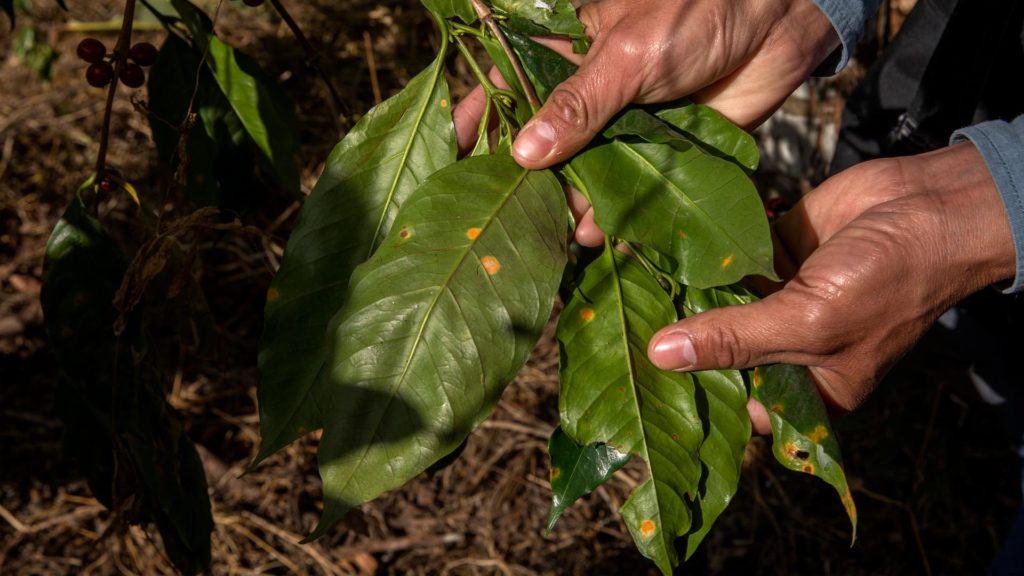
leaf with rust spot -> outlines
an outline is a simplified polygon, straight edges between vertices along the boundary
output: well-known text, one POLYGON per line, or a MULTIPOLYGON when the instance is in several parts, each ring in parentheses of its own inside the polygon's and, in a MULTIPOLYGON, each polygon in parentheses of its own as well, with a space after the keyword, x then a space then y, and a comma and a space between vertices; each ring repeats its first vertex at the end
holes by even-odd
POLYGON ((552 505, 549 516, 548 531, 552 530, 562 513, 580 498, 592 492, 599 486, 611 479, 615 472, 622 468, 630 459, 629 454, 623 453, 606 444, 592 444, 581 446, 575 443, 559 426, 553 432, 549 441, 549 454, 550 460, 549 477, 552 493, 552 505))

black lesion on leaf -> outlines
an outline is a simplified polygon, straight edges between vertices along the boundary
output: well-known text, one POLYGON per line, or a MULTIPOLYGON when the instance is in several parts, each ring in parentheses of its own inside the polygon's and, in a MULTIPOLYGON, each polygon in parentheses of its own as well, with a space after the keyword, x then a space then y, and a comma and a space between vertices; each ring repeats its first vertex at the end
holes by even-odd
POLYGON ((807 451, 803 450, 799 450, 795 452, 795 457, 800 460, 807 460, 811 454, 807 451))

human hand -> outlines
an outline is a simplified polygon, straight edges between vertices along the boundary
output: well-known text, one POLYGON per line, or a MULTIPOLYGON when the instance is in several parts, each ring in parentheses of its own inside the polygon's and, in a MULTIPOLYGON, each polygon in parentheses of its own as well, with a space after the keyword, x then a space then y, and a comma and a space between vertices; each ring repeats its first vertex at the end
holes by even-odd
MULTIPOLYGON (((791 279, 776 292, 753 304, 713 310, 681 321, 659 331, 650 341, 648 355, 659 368, 683 371, 750 367, 775 363, 808 365, 826 401, 840 410, 850 411, 862 403, 896 360, 905 354, 943 312, 976 290, 1014 276, 1015 248, 1002 202, 984 162, 973 144, 963 143, 920 156, 872 161, 858 165, 827 180, 776 223, 778 273, 791 279)), ((749 406, 755 431, 770 432, 766 410, 754 401, 749 406)))
MULTIPOLYGON (((553 91, 545 105, 524 128, 513 145, 513 154, 519 164, 532 169, 542 169, 567 159, 584 147, 616 113, 632 102, 643 103, 665 102, 691 95, 697 101, 711 105, 738 124, 748 127, 758 124, 774 110, 838 44, 838 37, 825 16, 810 0, 773 0, 762 2, 732 2, 725 0, 600 0, 582 7, 579 15, 594 43, 585 56, 573 55, 567 42, 544 41, 580 66, 577 72, 553 91)), ((456 110, 455 119, 461 147, 467 149, 476 135, 475 129, 485 103, 481 90, 469 95, 456 110)))

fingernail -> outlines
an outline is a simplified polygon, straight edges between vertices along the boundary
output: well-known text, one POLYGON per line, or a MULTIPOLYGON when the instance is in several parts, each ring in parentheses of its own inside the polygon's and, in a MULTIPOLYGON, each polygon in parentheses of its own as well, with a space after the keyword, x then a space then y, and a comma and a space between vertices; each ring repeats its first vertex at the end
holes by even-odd
POLYGON ((539 162, 543 160, 551 153, 554 142, 554 131, 548 123, 541 121, 537 121, 527 126, 518 136, 513 145, 513 153, 520 159, 531 162, 539 162))
POLYGON ((661 337, 654 345, 652 352, 652 362, 660 368, 684 371, 694 366, 697 360, 694 346, 690 337, 683 333, 668 333, 661 337))

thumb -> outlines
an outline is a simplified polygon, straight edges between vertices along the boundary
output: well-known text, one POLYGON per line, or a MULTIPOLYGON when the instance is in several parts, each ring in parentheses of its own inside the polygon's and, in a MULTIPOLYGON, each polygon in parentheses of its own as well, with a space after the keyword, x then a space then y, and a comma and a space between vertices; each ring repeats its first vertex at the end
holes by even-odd
POLYGON ((795 363, 808 360, 793 353, 807 348, 802 345, 803 334, 800 319, 795 317, 796 307, 784 303, 785 289, 763 300, 749 304, 710 310, 675 323, 657 332, 649 342, 648 355, 653 364, 662 370, 691 371, 721 369, 738 369, 782 362, 795 363))
POLYGON ((517 162, 525 168, 542 169, 567 159, 587 145, 604 127, 613 116, 635 99, 640 89, 640 79, 635 66, 630 65, 631 56, 606 42, 594 46, 576 73, 554 89, 545 104, 519 134, 512 148, 513 155, 517 162))

